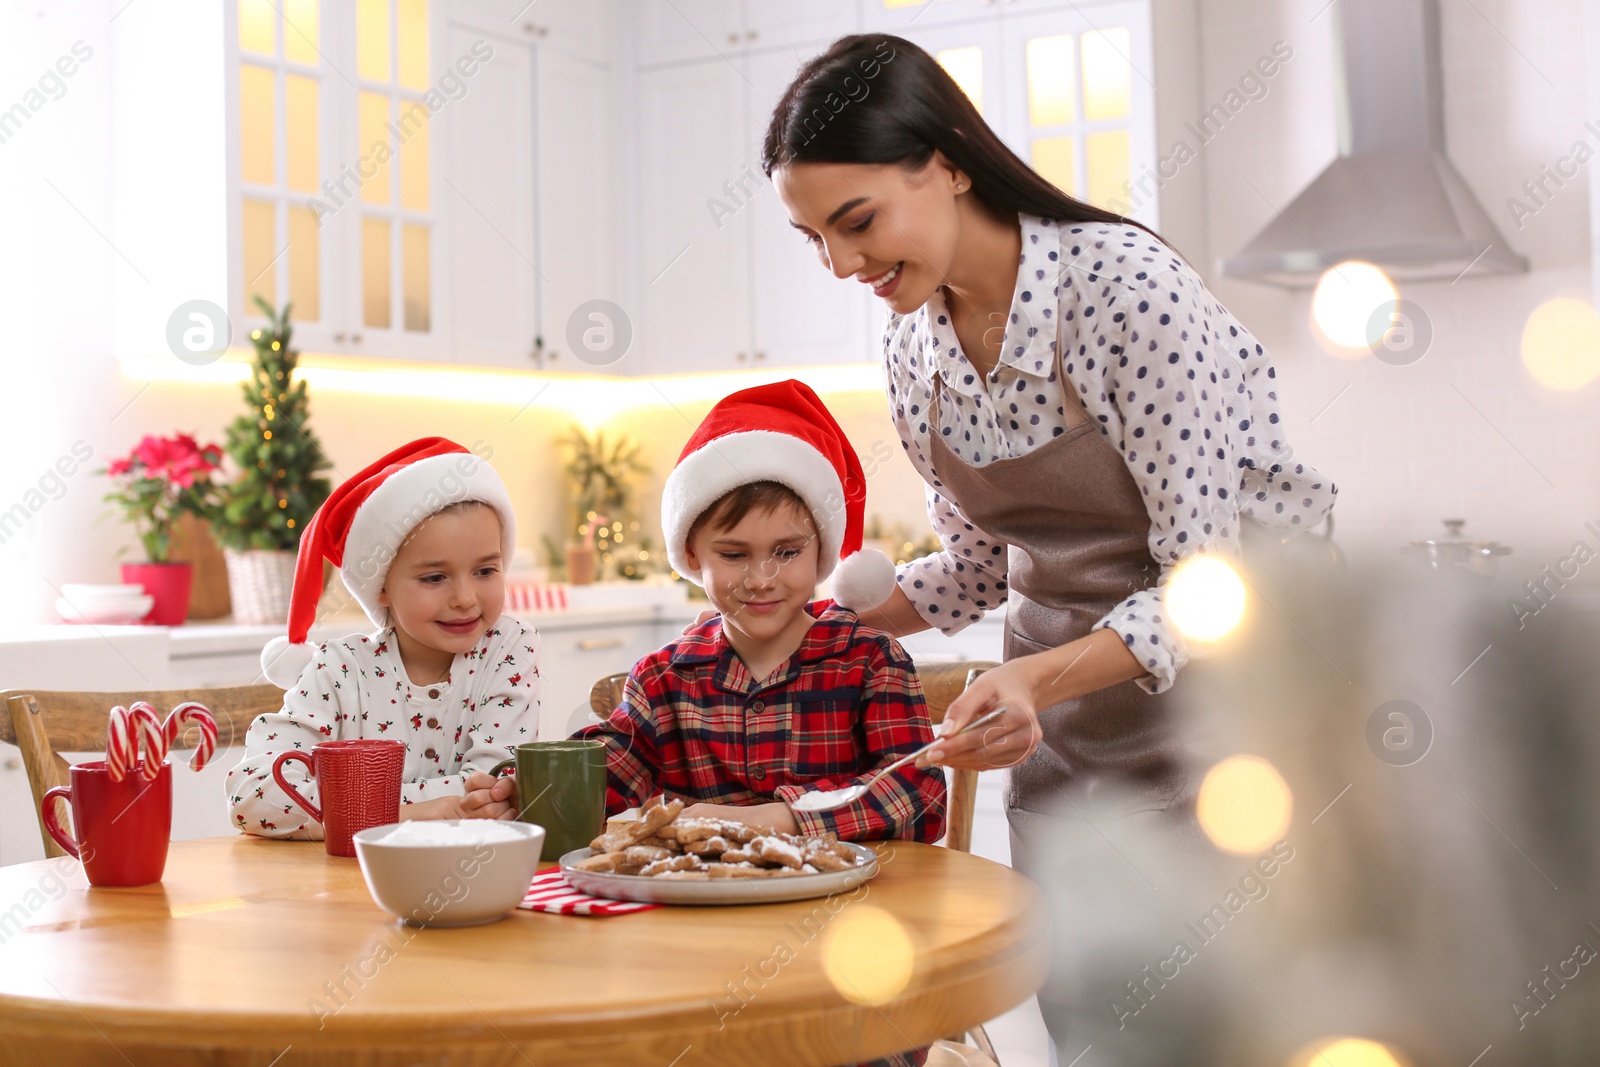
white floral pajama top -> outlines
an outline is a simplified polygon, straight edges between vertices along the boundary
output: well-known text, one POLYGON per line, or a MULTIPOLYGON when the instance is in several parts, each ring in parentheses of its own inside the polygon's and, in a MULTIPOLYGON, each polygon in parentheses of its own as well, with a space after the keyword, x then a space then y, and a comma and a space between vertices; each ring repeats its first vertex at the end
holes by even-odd
MULTIPOLYGON (((502 616, 471 651, 456 656, 446 680, 430 685, 412 685, 402 664, 393 629, 329 641, 320 647, 294 689, 285 692, 282 711, 258 716, 247 731, 245 758, 226 776, 232 824, 249 833, 271 837, 320 840, 323 828, 281 790, 271 775, 275 756, 286 750, 310 751, 319 742, 362 738, 402 740, 407 749, 402 788, 402 805, 463 793, 467 774, 487 771, 519 744, 537 739, 540 701, 539 633, 510 615, 502 616)), ((298 761, 285 764, 283 776, 312 803, 321 807, 315 783, 298 761)))

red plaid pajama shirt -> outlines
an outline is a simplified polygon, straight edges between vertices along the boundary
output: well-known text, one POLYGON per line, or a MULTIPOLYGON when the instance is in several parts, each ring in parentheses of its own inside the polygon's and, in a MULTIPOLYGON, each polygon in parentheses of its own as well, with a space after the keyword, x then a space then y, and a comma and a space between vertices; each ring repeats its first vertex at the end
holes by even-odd
MULTIPOLYGON (((839 789, 866 780, 876 770, 933 739, 924 699, 912 661, 893 638, 862 626, 850 610, 830 605, 822 611, 792 658, 764 681, 754 680, 723 634, 720 620, 712 619, 638 662, 627 680, 623 700, 606 722, 581 729, 574 737, 602 740, 608 747, 608 815, 639 805, 658 791, 693 802, 742 805, 794 800, 807 791, 839 789)), ((804 834, 831 831, 849 841, 895 838, 934 843, 944 834, 946 798, 943 770, 907 766, 893 773, 859 801, 833 812, 793 812, 804 834)))

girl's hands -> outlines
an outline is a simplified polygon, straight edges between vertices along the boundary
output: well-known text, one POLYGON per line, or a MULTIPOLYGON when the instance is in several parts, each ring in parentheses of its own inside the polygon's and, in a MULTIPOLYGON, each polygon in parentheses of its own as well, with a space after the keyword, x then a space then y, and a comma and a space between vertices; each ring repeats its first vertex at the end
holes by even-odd
POLYGON ((943 721, 934 729, 937 736, 947 736, 986 712, 1002 704, 1007 708, 998 722, 940 744, 916 762, 922 767, 940 763, 955 769, 990 770, 1018 765, 1031 754, 1042 738, 1035 702, 1035 689, 1029 657, 1023 657, 984 672, 949 706, 943 721))
POLYGON ((497 778, 478 772, 468 774, 465 784, 466 793, 460 799, 460 818, 514 819, 517 815, 517 788, 514 776, 497 778))

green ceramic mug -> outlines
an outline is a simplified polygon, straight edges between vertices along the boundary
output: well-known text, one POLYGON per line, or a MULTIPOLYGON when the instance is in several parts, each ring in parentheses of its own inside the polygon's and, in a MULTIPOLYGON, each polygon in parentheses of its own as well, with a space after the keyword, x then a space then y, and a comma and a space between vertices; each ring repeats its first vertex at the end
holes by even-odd
POLYGON ((604 830, 607 764, 605 743, 597 740, 562 740, 524 743, 515 747, 513 758, 500 762, 489 773, 497 778, 514 769, 518 787, 518 820, 543 826, 546 832, 541 858, 549 862, 570 851, 585 847, 604 830))

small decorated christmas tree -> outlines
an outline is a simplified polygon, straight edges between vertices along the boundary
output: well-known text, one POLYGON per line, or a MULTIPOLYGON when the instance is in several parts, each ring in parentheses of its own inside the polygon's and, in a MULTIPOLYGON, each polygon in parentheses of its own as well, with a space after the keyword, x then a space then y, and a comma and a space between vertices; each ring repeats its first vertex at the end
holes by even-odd
POLYGON ((288 303, 279 314, 259 295, 255 300, 268 321, 267 327, 251 332, 255 353, 250 379, 241 389, 250 412, 237 417, 227 428, 225 449, 239 470, 238 478, 221 488, 220 503, 211 520, 217 540, 231 549, 296 550, 304 526, 331 493, 331 483, 319 473, 331 467, 308 423, 309 414, 306 383, 294 379, 299 353, 292 348, 288 303))

